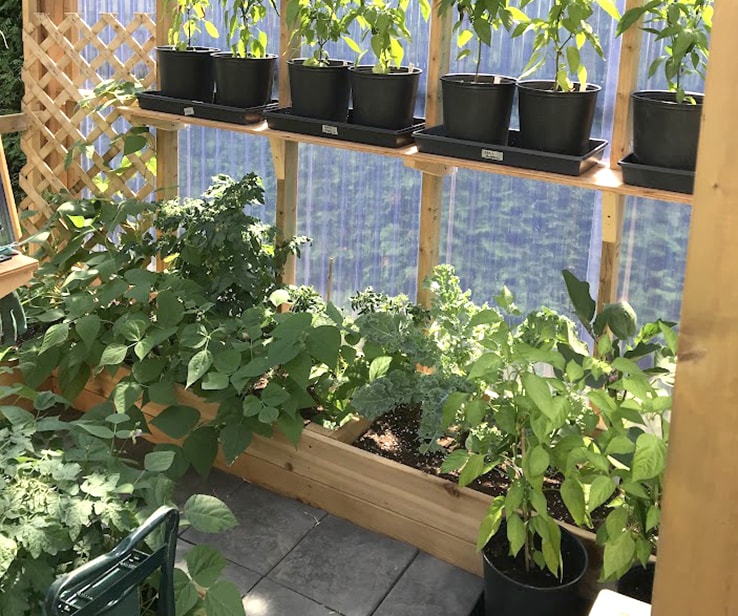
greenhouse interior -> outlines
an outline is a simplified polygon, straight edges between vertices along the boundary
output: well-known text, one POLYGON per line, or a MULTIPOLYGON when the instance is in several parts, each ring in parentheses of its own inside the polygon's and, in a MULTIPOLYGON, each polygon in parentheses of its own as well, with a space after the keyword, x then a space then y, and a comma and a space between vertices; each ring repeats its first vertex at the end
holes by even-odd
POLYGON ((0 0, 0 616, 738 616, 738 510, 736 393, 717 377, 735 364, 738 318, 738 180, 723 138, 738 131, 735 111, 738 4, 724 0, 0 0))

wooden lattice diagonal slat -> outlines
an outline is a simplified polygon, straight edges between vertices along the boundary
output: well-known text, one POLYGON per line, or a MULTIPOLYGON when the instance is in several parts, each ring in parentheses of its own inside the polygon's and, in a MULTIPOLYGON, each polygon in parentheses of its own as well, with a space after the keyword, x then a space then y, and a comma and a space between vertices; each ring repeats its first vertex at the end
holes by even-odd
MULTIPOLYGON (((87 24, 77 13, 68 13, 60 23, 55 23, 47 14, 33 12, 24 24, 24 58, 23 80, 25 84, 24 109, 29 119, 29 127, 23 135, 22 146, 28 160, 21 174, 21 187, 27 193, 19 209, 35 213, 25 221, 26 231, 31 233, 41 228, 52 212, 43 196, 47 191, 55 192, 67 190, 74 195, 81 194, 84 189, 96 189, 93 180, 113 160, 122 153, 122 143, 114 141, 118 133, 114 127, 121 125, 120 114, 114 109, 99 112, 78 107, 84 91, 93 88, 105 79, 131 80, 134 75, 147 87, 153 87, 156 80, 156 66, 151 54, 155 46, 156 25, 147 13, 137 13, 128 25, 120 23, 115 14, 102 14, 96 24, 87 24), (64 162, 71 147, 80 141, 97 143, 96 152, 88 162, 77 155, 68 169, 64 162)), ((109 175, 109 191, 122 193, 126 197, 147 198, 155 189, 155 179, 145 165, 154 154, 148 150, 139 157, 132 157, 132 167, 121 177, 109 175)))

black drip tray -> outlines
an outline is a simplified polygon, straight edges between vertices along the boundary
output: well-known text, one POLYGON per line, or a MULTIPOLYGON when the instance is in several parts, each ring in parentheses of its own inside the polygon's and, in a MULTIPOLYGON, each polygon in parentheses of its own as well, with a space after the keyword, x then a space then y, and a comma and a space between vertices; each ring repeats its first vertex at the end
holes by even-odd
POLYGON ((424 118, 415 118, 412 126, 398 130, 393 130, 364 126, 351 123, 352 112, 349 111, 348 122, 343 123, 294 115, 290 107, 267 111, 264 115, 271 129, 360 143, 390 148, 397 148, 413 144, 413 133, 424 127, 424 118))
POLYGON ((588 152, 580 156, 575 156, 525 149, 517 147, 519 140, 519 130, 509 130, 507 145, 494 145, 448 137, 444 126, 440 125, 417 132, 414 137, 420 152, 527 169, 573 176, 580 175, 593 166, 601 159, 607 144, 606 140, 590 139, 588 152))
POLYGON ((175 98, 163 95, 158 91, 146 91, 137 94, 139 105, 142 109, 172 114, 189 118, 196 118, 242 125, 257 123, 263 120, 265 110, 276 108, 276 100, 266 105, 248 108, 239 108, 197 101, 175 98))
POLYGON ((623 172, 623 180, 626 184, 688 194, 693 194, 695 172, 691 171, 658 167, 646 165, 637 162, 635 155, 631 153, 619 162, 623 172))

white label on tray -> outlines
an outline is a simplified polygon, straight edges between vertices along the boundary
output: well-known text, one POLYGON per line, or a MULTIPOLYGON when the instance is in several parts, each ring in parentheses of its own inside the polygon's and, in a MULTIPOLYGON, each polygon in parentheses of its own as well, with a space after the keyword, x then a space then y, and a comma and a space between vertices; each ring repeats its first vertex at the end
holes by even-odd
POLYGON ((481 151, 481 158, 485 160, 489 160, 498 162, 502 162, 504 159, 504 153, 500 151, 492 150, 483 148, 481 151))
POLYGON ((334 126, 328 125, 322 125, 322 132, 326 134, 337 136, 338 134, 338 128, 334 126))
POLYGON ((185 107, 183 111, 185 116, 194 116, 195 114, 195 109, 192 107, 185 107))

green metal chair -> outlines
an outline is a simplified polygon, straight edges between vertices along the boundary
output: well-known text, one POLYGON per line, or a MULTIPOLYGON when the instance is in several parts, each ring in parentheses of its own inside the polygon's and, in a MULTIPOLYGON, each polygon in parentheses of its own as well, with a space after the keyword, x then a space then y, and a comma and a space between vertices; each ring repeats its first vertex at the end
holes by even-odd
POLYGON ((155 613, 159 616, 175 616, 173 572, 180 512, 175 508, 161 507, 142 524, 112 550, 56 580, 50 587, 45 600, 46 616, 137 616, 141 614, 139 587, 155 570, 160 569, 157 607, 155 613), (161 546, 152 552, 142 550, 138 547, 152 533, 159 529, 163 530, 163 541, 161 546))

